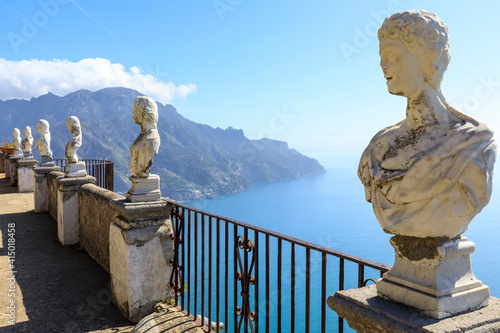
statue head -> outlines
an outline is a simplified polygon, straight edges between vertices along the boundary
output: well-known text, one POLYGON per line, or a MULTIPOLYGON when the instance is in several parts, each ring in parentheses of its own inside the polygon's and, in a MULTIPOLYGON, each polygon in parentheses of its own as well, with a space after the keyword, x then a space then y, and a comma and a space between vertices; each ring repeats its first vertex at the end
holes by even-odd
POLYGON ((81 128, 79 119, 75 116, 71 116, 66 119, 66 124, 69 131, 75 136, 79 135, 81 132, 81 128))
POLYGON ((12 133, 13 133, 14 138, 16 138, 16 139, 20 137, 20 130, 18 128, 14 128, 12 133))
POLYGON ((49 125, 48 121, 47 121, 43 119, 39 119, 37 123, 37 131, 41 134, 43 134, 49 132, 49 125))
POLYGON ((31 137, 32 135, 31 128, 30 126, 26 126, 23 131, 23 135, 27 138, 31 137))
POLYGON ((156 102, 151 98, 147 96, 140 96, 135 99, 133 110, 133 118, 135 123, 141 125, 145 122, 149 123, 149 124, 155 128, 158 121, 158 111, 156 102))
POLYGON ((394 94, 408 96, 417 85, 426 82, 439 93, 441 90, 440 85, 450 60, 448 33, 447 26, 433 13, 423 10, 410 10, 396 13, 385 19, 378 33, 382 69, 390 92, 394 94))

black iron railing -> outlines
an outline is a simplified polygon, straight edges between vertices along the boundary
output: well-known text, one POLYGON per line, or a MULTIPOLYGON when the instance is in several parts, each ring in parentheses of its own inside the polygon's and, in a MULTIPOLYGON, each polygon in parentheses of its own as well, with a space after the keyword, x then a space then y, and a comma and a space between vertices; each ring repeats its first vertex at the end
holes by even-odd
MULTIPOLYGON (((112 191, 114 190, 114 164, 112 161, 91 159, 82 159, 81 161, 85 162, 87 174, 96 178, 95 185, 106 189, 112 191)), ((63 173, 67 171, 67 159, 54 159, 55 166, 60 166, 63 173)))
POLYGON ((175 305, 193 320, 198 322, 208 332, 219 332, 223 323, 225 332, 317 332, 343 332, 344 320, 327 308, 326 300, 328 296, 346 287, 353 288, 365 286, 367 282, 389 270, 390 266, 358 257, 224 217, 212 214, 165 199, 175 205, 171 217, 174 232, 175 256, 171 263, 174 269, 170 280, 172 289, 176 294, 175 305), (365 280, 365 274, 372 277, 365 280))

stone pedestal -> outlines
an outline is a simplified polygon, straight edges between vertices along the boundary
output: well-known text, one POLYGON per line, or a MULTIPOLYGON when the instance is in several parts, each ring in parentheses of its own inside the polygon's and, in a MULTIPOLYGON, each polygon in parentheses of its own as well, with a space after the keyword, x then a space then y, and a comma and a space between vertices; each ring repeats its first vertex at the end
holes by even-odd
POLYGON ((5 164, 6 154, 2 152, 0 152, 0 173, 5 173, 5 164))
POLYGON ((57 200, 57 213, 58 239, 62 245, 70 245, 79 243, 80 226, 78 193, 78 189, 85 184, 93 184, 96 179, 90 175, 85 177, 69 178, 60 178, 60 182, 57 200))
POLYGON ((66 177, 83 177, 87 176, 86 167, 84 161, 79 161, 81 162, 73 163, 68 163, 68 170, 66 173, 66 177))
POLYGON ((110 226, 110 268, 111 284, 114 303, 129 320, 135 323, 152 312, 154 304, 171 295, 169 283, 173 268, 168 264, 174 256, 174 244, 171 238, 172 232, 172 226, 169 218, 172 207, 165 201, 160 201, 144 203, 132 203, 125 200, 113 201, 111 205, 119 212, 119 216, 110 226))
POLYGON ((10 185, 13 186, 17 186, 18 182, 18 170, 19 166, 18 164, 18 160, 22 159, 23 156, 15 155, 14 155, 10 157, 10 185))
POLYGON ((18 161, 19 166, 18 173, 18 191, 21 193, 30 192, 34 192, 34 179, 35 175, 34 168, 38 161, 33 159, 22 159, 18 161))
POLYGON ((161 199, 160 184, 160 176, 151 174, 148 178, 131 177, 128 179, 132 181, 132 186, 126 194, 126 199, 132 202, 156 201, 161 199))
POLYGON ((60 172, 62 168, 55 166, 49 167, 34 167, 35 176, 34 183, 34 209, 35 213, 46 212, 49 210, 49 191, 47 181, 47 174, 53 171, 60 172))
POLYGON ((442 319, 432 318, 414 309, 388 300, 377 295, 376 286, 372 285, 363 288, 340 291, 328 298, 327 303, 330 308, 347 321, 348 325, 359 333, 414 333, 431 332, 436 333, 440 332, 458 333, 467 332, 471 333, 500 332, 500 299, 493 297, 489 297, 489 305, 480 309, 442 319))
POLYGON ((11 162, 9 157, 13 155, 6 154, 5 156, 4 165, 5 173, 5 177, 6 179, 10 179, 10 164, 11 162))
POLYGON ((489 295, 489 288, 476 279, 471 269, 470 255, 475 249, 474 243, 462 236, 454 239, 424 238, 394 236, 391 240, 391 245, 395 248, 396 260, 391 270, 384 274, 383 278, 377 282, 377 290, 380 295, 392 300, 415 308, 432 317, 443 318, 488 305, 489 295))
POLYGON ((55 166, 54 161, 53 163, 53 158, 49 156, 42 156, 42 159, 39 166, 42 167, 51 167, 55 166))

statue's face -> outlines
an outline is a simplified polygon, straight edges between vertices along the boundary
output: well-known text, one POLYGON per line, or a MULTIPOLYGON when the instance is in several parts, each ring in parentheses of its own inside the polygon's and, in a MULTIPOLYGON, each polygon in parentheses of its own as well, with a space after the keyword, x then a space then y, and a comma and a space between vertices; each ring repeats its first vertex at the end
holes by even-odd
POLYGON ((133 118, 135 123, 140 125, 141 123, 142 125, 142 113, 139 106, 138 105, 134 105, 133 110, 133 118))
POLYGON ((417 57, 410 53, 402 41, 398 38, 384 38, 380 43, 380 55, 381 59, 380 64, 387 82, 388 89, 391 94, 399 95, 407 97, 411 97, 422 85, 425 81, 424 73, 417 57))

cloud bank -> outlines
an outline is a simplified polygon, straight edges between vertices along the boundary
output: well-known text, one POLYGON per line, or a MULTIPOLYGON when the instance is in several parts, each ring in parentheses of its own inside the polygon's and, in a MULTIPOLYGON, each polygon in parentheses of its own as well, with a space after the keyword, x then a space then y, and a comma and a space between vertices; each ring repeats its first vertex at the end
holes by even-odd
POLYGON ((124 87, 133 89, 150 96, 163 103, 167 103, 177 97, 185 97, 189 94, 196 92, 196 84, 186 84, 176 85, 170 81, 166 82, 160 81, 163 72, 158 72, 155 76, 145 73, 137 67, 132 67, 127 70, 124 66, 118 63, 111 63, 108 59, 98 58, 88 58, 77 62, 55 59, 51 61, 37 60, 9 61, 0 57, 0 99, 4 100, 11 99, 29 99, 51 92, 57 95, 62 96, 80 89, 85 89, 93 91, 108 87, 124 87))

